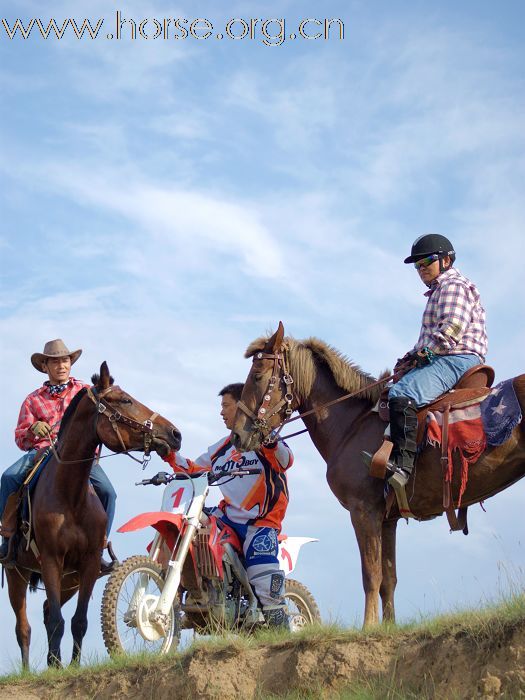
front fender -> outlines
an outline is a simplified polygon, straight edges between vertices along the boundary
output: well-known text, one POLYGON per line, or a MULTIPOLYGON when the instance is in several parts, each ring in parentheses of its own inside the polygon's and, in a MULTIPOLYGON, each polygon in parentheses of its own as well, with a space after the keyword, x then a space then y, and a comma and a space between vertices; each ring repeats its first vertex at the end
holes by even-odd
POLYGON ((171 513, 163 511, 159 512, 148 512, 140 514, 130 520, 120 527, 117 531, 122 533, 140 530, 150 526, 158 531, 165 530, 167 526, 174 526, 179 532, 182 528, 183 515, 178 513, 171 513))

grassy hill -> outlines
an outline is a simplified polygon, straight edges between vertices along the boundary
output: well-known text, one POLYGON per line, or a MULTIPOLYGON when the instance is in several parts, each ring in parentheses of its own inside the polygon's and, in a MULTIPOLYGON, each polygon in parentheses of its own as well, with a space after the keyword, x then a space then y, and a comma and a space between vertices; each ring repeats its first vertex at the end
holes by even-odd
POLYGON ((111 698, 167 700, 198 698, 227 700, 284 698, 295 699, 333 698, 363 700, 453 698, 525 698, 525 596, 517 595, 493 607, 444 616, 420 623, 360 632, 329 626, 312 627, 296 635, 263 631, 252 637, 231 636, 198 641, 183 653, 162 657, 118 658, 99 665, 33 674, 12 675, 0 678, 0 699, 5 700, 77 700, 107 700, 111 698))

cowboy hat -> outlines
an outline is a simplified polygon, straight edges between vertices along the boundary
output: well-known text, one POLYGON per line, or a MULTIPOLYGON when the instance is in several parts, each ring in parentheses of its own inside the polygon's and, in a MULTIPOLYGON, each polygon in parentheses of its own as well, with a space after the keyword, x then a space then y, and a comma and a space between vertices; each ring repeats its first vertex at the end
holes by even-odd
POLYGON ((43 368, 43 364, 47 359, 54 358, 60 358, 69 356, 71 359, 71 365, 75 364, 82 352, 81 348, 72 352, 69 350, 61 339, 55 339, 46 343, 42 353, 34 353, 31 357, 31 362, 38 371, 45 373, 47 371, 43 368))

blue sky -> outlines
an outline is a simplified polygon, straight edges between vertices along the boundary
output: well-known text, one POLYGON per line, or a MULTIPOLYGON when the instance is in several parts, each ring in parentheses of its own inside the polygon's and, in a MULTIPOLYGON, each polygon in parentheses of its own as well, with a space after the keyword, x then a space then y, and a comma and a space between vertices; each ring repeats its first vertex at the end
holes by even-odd
MULTIPOLYGON (((413 240, 424 231, 442 232, 455 242, 458 268, 477 282, 487 313, 490 346, 488 359, 500 380, 523 373, 523 284, 525 176, 523 2, 461 2, 248 2, 183 4, 129 2, 122 6, 96 1, 49 4, 17 1, 0 12, 11 27, 16 19, 104 19, 104 32, 95 40, 76 40, 70 31, 63 39, 9 39, 0 25, 0 151, 1 361, 5 371, 0 426, 6 468, 20 456, 12 435, 21 401, 40 381, 28 358, 49 339, 61 336, 70 347, 85 349, 74 375, 85 380, 106 360, 119 384, 180 426, 185 456, 196 456, 223 434, 216 394, 225 383, 245 379, 249 366, 242 354, 250 341, 283 321, 287 332, 298 338, 315 335, 336 346, 373 375, 392 363, 416 341, 425 292, 412 268, 402 264, 413 240), (126 19, 205 18, 222 28, 232 18, 286 18, 287 34, 308 18, 341 18, 345 27, 344 40, 289 40, 268 48, 257 35, 254 40, 107 40, 118 9, 126 19)), ((523 584, 522 506, 525 490, 521 483, 472 511, 470 536, 449 535, 445 520, 399 527, 397 615, 402 620, 495 598, 509 583, 523 584)), ((284 529, 290 534, 318 536, 321 542, 307 546, 296 574, 316 595, 324 618, 360 625, 363 609, 359 555, 348 517, 326 486, 323 462, 306 437, 295 440, 296 463, 290 475, 291 503, 284 529)), ((160 501, 160 492, 133 487, 142 476, 133 463, 120 457, 105 464, 119 494, 116 524, 160 501)), ((0 671, 9 671, 18 660, 13 617, 4 591, 0 671)), ((42 665, 46 649, 40 596, 32 596, 33 664, 42 665)), ((104 654, 98 620, 101 582, 92 601, 86 653, 104 654)), ((143 551, 147 535, 113 535, 120 557, 143 551)))

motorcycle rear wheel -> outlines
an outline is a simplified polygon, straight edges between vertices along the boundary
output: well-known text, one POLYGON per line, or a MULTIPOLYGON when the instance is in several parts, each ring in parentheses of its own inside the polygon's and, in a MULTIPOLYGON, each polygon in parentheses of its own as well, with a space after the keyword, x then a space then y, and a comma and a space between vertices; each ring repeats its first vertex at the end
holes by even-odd
POLYGON ((163 590, 164 580, 161 566, 146 556, 136 555, 125 560, 113 571, 106 584, 102 599, 101 616, 102 632, 105 645, 110 655, 123 654, 151 653, 163 655, 168 653, 173 646, 176 650, 180 637, 180 615, 178 606, 173 606, 168 615, 166 622, 166 635, 158 636, 152 627, 149 640, 139 631, 141 608, 146 618, 148 609, 147 604, 148 600, 154 602, 163 590), (140 585, 140 594, 135 593, 140 585), (132 599, 137 595, 137 601, 132 599))
POLYGON ((307 587, 296 580, 287 578, 285 580, 285 601, 291 632, 297 632, 308 624, 321 623, 321 618, 319 609, 315 600, 307 587))

